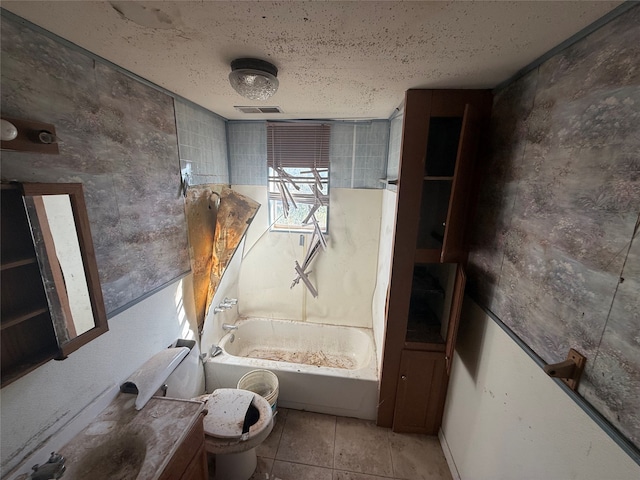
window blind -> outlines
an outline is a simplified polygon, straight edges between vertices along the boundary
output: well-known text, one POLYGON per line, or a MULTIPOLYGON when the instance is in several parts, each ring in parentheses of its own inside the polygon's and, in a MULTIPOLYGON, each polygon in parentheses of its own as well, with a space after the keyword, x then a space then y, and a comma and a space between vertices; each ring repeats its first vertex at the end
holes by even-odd
POLYGON ((267 122, 267 158, 268 166, 275 169, 276 167, 289 168, 329 168, 330 124, 278 123, 267 122))

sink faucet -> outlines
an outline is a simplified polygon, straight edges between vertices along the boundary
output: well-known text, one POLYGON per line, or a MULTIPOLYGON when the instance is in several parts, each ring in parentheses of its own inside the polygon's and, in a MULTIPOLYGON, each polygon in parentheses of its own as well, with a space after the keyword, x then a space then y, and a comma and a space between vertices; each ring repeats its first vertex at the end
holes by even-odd
POLYGON ((65 464, 65 459, 62 455, 52 452, 48 462, 41 466, 37 464, 32 467, 33 473, 28 477, 32 480, 45 480, 58 479, 62 477, 66 469, 65 464))
POLYGON ((223 323, 222 327, 224 331, 228 331, 237 330, 238 328, 238 326, 229 324, 227 323, 223 323))

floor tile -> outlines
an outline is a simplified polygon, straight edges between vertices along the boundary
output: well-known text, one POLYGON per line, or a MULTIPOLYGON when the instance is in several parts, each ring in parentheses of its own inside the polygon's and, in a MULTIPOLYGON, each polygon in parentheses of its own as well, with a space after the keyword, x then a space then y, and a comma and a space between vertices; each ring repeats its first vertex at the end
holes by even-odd
POLYGON ((280 461, 276 460, 273 467, 269 480, 332 480, 332 470, 329 468, 325 468, 280 461))
POLYGON ((342 471, 334 470, 333 476, 333 480, 390 480, 389 477, 383 477, 374 475, 342 471))
POLYGON ((274 459, 278 448, 287 414, 287 409, 278 409, 278 412, 275 418, 274 426, 272 431, 264 442, 257 447, 256 452, 258 456, 274 459))
POLYGON ((336 420, 336 416, 294 410, 290 410, 287 415, 275 460, 291 461, 303 464, 333 468, 333 458, 336 420))
POLYGON ((453 480, 451 475, 438 438, 434 436, 411 434, 401 434, 389 432, 389 439, 393 463, 394 475, 397 479, 410 480, 453 480))
POLYGON ((388 441, 388 429, 377 427, 372 421, 341 417, 337 417, 334 462, 334 468, 348 471, 389 477, 393 475, 392 459, 388 441))
POLYGON ((256 469, 254 473, 249 480, 269 480, 274 461, 272 458, 257 457, 257 465, 256 469))

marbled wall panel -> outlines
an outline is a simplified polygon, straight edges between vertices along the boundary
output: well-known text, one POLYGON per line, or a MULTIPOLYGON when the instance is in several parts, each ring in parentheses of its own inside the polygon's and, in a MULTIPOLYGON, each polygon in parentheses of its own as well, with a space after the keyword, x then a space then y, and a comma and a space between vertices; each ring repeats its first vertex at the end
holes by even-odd
POLYGON ((180 176, 174 111, 172 98, 104 65, 96 64, 96 92, 100 105, 100 129, 103 139, 97 150, 99 157, 109 163, 116 195, 120 238, 116 244, 107 246, 119 274, 115 303, 123 305, 137 298, 141 292, 147 292, 189 269, 186 226, 183 201, 180 192, 180 176))
POLYGON ((638 446, 640 435, 640 372, 638 304, 640 293, 638 252, 629 248, 640 212, 640 55, 640 8, 634 8, 541 65, 538 69, 500 91, 494 99, 491 154, 486 161, 484 181, 474 226, 469 275, 478 301, 490 309, 548 363, 564 360, 570 347, 576 348, 589 358, 579 392, 638 446), (634 280, 619 283, 620 276, 634 280))
POLYGON ((514 202, 518 187, 519 170, 524 152, 530 114, 533 107, 538 71, 534 71, 496 94, 493 107, 489 151, 478 160, 483 178, 483 185, 478 198, 474 223, 483 228, 473 228, 471 234, 471 248, 469 266, 470 276, 477 280, 472 284, 476 297, 493 309, 494 292, 500 278, 505 248, 508 242, 513 240, 513 234, 509 230, 514 202))
MULTIPOLYGON (((640 367, 640 237, 637 229, 619 280, 606 326, 597 355, 593 360, 582 381, 581 394, 594 405, 636 445, 640 444, 640 387, 638 379, 640 367), (616 388, 610 388, 613 383, 616 388)), ((640 225, 640 215, 638 219, 640 225)))
POLYGON ((7 152, 2 153, 2 179, 37 182, 83 182, 100 277, 107 312, 112 312, 189 270, 185 220, 182 199, 179 194, 180 179, 173 103, 170 97, 26 27, 18 25, 2 17, 2 111, 4 115, 53 123, 60 138, 60 156, 7 152))

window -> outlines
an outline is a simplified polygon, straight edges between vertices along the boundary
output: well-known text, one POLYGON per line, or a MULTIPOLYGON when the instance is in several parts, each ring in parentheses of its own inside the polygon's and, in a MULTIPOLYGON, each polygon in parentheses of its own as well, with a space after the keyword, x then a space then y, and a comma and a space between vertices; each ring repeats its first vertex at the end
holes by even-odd
POLYGON ((296 123, 267 123, 268 192, 270 222, 272 230, 313 232, 314 228, 314 216, 322 232, 326 233, 328 229, 329 201, 329 151, 330 125, 324 124, 296 123))

